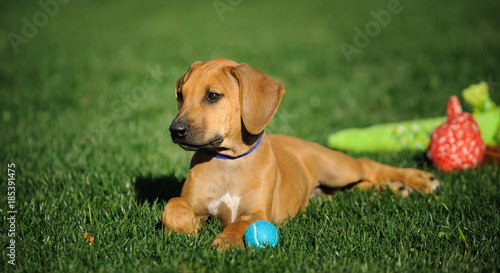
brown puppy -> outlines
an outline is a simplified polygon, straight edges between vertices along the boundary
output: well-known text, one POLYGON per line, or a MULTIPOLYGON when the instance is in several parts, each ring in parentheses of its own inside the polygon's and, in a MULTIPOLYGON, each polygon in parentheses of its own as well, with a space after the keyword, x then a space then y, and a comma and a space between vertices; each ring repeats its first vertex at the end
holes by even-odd
POLYGON ((234 246, 243 246, 243 235, 248 226, 256 220, 285 221, 305 209, 314 190, 321 185, 334 188, 347 186, 356 183, 356 187, 367 189, 373 187, 378 189, 387 186, 406 195, 410 187, 430 193, 440 185, 432 174, 414 169, 401 169, 375 162, 369 159, 354 159, 340 152, 331 150, 314 143, 283 135, 267 135, 263 130, 275 113, 286 88, 260 71, 246 64, 239 64, 230 60, 218 58, 205 62, 195 62, 184 76, 179 79, 176 86, 176 94, 179 111, 170 128, 173 141, 186 150, 196 151, 192 159, 189 173, 182 190, 181 197, 171 199, 165 207, 162 217, 163 224, 169 230, 196 234, 203 220, 209 215, 218 217, 226 229, 213 240, 212 246, 224 249, 234 246))

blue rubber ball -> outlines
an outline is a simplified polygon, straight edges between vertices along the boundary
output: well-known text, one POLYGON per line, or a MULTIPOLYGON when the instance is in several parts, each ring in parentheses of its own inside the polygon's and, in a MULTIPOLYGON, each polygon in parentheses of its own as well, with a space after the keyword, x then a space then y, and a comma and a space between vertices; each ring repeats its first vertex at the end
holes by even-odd
POLYGON ((260 249, 267 246, 271 246, 274 248, 278 243, 279 237, 278 232, 274 225, 267 221, 263 220, 259 220, 251 224, 247 229, 244 235, 245 245, 248 247, 256 247, 260 249))

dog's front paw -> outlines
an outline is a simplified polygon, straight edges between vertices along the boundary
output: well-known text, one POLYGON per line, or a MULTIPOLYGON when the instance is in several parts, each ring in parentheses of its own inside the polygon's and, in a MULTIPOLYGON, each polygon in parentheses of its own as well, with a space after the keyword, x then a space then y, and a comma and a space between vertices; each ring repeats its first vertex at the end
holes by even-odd
POLYGON ((192 235, 196 235, 198 228, 196 219, 193 211, 190 204, 186 200, 182 198, 172 198, 167 204, 164 209, 162 216, 162 221, 167 230, 179 233, 183 232, 192 235))
POLYGON ((243 240, 228 234, 220 233, 214 240, 211 245, 211 247, 216 248, 217 248, 222 251, 228 250, 232 248, 242 248, 244 247, 243 240))
POLYGON ((389 181, 385 184, 381 184, 385 186, 386 186, 390 189, 395 193, 395 195, 403 197, 407 197, 407 196, 415 191, 416 190, 412 187, 399 181, 389 181))
POLYGON ((433 193, 436 189, 440 187, 440 183, 435 176, 431 173, 415 169, 405 169, 406 174, 405 176, 404 183, 416 189, 422 190, 427 193, 433 193))

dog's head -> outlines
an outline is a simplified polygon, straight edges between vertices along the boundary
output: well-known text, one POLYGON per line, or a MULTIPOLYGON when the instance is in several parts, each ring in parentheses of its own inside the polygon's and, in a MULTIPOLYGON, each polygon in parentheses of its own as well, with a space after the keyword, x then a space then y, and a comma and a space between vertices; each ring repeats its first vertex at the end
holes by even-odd
POLYGON ((171 136, 173 141, 186 150, 209 149, 228 156, 237 156, 248 151, 250 145, 255 141, 277 111, 278 106, 285 91, 285 87, 262 72, 246 64, 240 64, 226 59, 219 58, 204 62, 196 61, 183 76, 176 83, 176 95, 179 112, 170 127, 171 136))

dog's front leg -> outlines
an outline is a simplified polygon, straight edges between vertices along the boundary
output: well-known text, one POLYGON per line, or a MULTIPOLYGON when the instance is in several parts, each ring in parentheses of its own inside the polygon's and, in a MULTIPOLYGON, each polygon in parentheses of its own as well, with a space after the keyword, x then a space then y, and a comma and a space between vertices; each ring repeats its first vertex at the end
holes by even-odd
POLYGON ((228 225, 221 234, 217 235, 211 246, 218 248, 222 251, 227 250, 234 247, 244 247, 243 238, 245 232, 250 225, 254 222, 258 220, 268 220, 264 213, 258 213, 248 216, 242 216, 239 220, 228 225))
POLYGON ((164 225, 168 231, 173 231, 179 233, 197 234, 199 228, 201 224, 199 218, 195 217, 195 214, 187 199, 180 197, 170 199, 164 209, 162 216, 162 221, 164 225))

